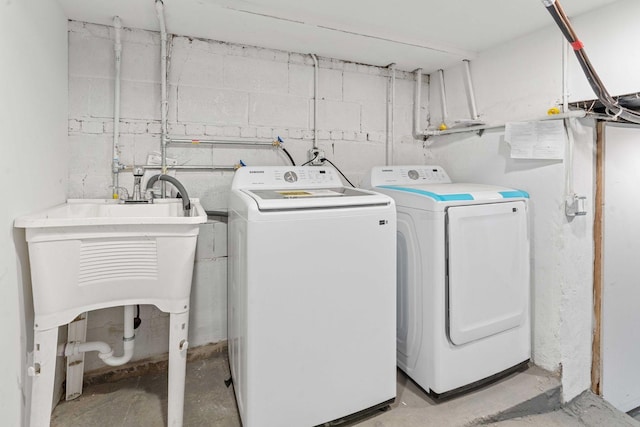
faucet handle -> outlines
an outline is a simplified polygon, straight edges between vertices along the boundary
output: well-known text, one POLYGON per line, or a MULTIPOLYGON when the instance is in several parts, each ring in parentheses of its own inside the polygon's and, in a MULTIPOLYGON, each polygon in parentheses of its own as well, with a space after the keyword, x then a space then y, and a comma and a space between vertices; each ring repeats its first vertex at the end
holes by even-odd
POLYGON ((142 177, 144 174, 144 169, 141 167, 134 167, 133 172, 134 177, 142 177))
POLYGON ((154 192, 152 188, 148 188, 147 190, 146 188, 144 195, 144 199, 150 202, 151 203, 153 203, 155 196, 154 192))
MULTIPOLYGON (((115 188, 117 192, 118 196, 119 199, 123 200, 129 199, 129 194, 127 188, 119 186, 115 187, 115 188), (122 194, 123 192, 125 196, 124 199, 122 198, 122 194)), ((112 185, 111 188, 114 188, 112 185)))

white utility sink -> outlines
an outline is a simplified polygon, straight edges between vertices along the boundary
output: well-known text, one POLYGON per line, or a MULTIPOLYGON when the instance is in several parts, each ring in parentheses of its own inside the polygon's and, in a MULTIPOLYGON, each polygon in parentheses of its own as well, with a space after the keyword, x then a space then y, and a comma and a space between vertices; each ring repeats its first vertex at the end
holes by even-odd
POLYGON ((184 215, 182 199, 158 199, 151 203, 124 204, 111 199, 72 199, 65 203, 35 214, 16 219, 15 226, 26 230, 31 266, 36 329, 45 329, 69 322, 81 312, 112 306, 138 304, 154 304, 164 312, 181 312, 188 308, 196 242, 200 223, 206 223, 206 213, 197 199, 191 199, 191 211, 189 216, 184 215))
POLYGON ((140 203, 123 204, 116 200, 71 200, 36 214, 15 219, 15 227, 26 229, 31 269, 34 309, 34 341, 32 362, 27 371, 33 378, 31 396, 30 427, 49 426, 54 384, 58 339, 58 327, 69 323, 81 313, 102 308, 140 304, 153 304, 162 311, 170 313, 168 393, 167 423, 172 426, 182 425, 190 293, 196 244, 200 224, 206 222, 206 213, 197 199, 191 199, 191 209, 185 217, 182 199, 157 199, 152 204, 140 203))
POLYGON ((194 224, 206 222, 206 214, 197 199, 191 199, 191 216, 185 216, 182 205, 182 199, 157 199, 152 203, 125 203, 112 199, 70 199, 65 203, 51 208, 36 214, 18 218, 15 223, 16 227, 29 228, 67 227, 93 225, 132 224, 194 224))

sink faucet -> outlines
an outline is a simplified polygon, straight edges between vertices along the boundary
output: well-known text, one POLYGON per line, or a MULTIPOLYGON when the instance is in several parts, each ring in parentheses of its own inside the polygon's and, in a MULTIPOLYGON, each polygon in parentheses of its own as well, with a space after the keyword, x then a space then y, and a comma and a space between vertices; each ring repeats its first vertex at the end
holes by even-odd
POLYGON ((130 196, 126 188, 122 187, 117 187, 118 190, 123 192, 125 196, 120 198, 120 203, 153 203, 153 199, 152 195, 150 191, 144 191, 142 188, 142 183, 141 183, 144 173, 144 167, 133 167, 133 174, 134 180, 133 191, 130 196))
POLYGON ((134 167, 133 173, 134 179, 133 193, 132 200, 135 201, 143 201, 141 190, 141 181, 144 174, 144 171, 142 167, 134 167))

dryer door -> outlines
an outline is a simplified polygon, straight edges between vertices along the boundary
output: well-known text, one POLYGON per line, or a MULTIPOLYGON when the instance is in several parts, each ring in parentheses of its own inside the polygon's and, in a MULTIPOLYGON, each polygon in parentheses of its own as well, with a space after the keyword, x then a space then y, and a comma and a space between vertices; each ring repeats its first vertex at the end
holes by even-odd
POLYGON ((526 205, 524 201, 502 203, 449 207, 447 211, 448 267, 448 332, 450 341, 457 346, 517 327, 524 323, 528 312, 529 288, 529 247, 526 205))

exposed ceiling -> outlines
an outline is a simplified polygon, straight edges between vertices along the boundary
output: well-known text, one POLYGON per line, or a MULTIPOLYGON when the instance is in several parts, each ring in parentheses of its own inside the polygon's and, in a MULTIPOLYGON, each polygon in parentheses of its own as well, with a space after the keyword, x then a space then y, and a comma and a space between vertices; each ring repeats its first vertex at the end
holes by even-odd
MULTIPOLYGON (((381 66, 394 62, 403 70, 423 68, 427 73, 465 59, 473 59, 478 52, 552 24, 552 20, 540 0, 247 0, 164 0, 167 31, 173 34, 258 46, 302 53, 315 53, 322 56, 381 66)), ((113 17, 119 15, 125 27, 158 31, 159 27, 155 13, 154 0, 58 0, 69 19, 112 26, 113 17)), ((570 18, 617 0, 561 0, 563 7, 570 18)))

